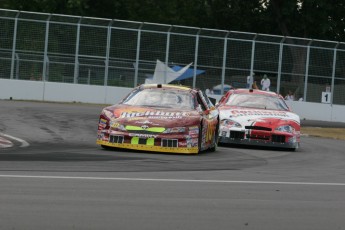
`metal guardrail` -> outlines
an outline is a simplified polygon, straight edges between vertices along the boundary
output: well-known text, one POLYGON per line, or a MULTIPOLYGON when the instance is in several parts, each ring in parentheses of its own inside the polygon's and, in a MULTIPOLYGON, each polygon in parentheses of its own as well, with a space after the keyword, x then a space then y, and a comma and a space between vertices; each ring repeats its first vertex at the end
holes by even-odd
POLYGON ((290 90, 294 92, 296 99, 312 102, 338 104, 345 105, 345 43, 280 36, 198 28, 181 26, 96 18, 19 11, 0 9, 0 78, 62 82, 80 84, 102 85, 132 87, 144 83, 146 78, 152 76, 155 68, 156 60, 161 60, 171 66, 184 66, 192 62, 193 75, 179 83, 204 89, 211 88, 218 85, 223 86, 218 93, 224 93, 224 86, 246 87, 246 76, 255 73, 254 80, 259 84, 265 73, 271 80, 271 90, 285 95, 290 90), (204 74, 196 75, 197 70, 204 70, 204 74))

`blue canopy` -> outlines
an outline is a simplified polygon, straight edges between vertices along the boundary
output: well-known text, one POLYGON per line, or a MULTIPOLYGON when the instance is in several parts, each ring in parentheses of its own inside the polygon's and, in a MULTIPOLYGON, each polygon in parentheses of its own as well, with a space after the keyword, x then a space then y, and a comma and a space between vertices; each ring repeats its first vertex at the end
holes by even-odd
MULTIPOLYGON (((185 80, 186 79, 193 78, 194 74, 194 68, 190 68, 186 70, 181 76, 174 80, 175 81, 185 80)), ((175 71, 178 71, 184 67, 178 66, 174 66, 171 68, 175 71)), ((196 71, 196 75, 199 75, 205 73, 205 72, 206 71, 197 69, 196 71)))

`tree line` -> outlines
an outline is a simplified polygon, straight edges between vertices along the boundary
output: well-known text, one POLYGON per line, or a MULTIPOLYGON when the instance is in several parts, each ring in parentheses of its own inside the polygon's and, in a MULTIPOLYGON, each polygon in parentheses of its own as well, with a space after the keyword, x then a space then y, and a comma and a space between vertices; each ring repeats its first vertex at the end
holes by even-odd
POLYGON ((345 4, 344 0, 171 0, 167 1, 159 0, 15 0, 0 0, 0 8, 27 11, 74 15, 147 22, 215 29, 269 34, 326 40, 343 41, 345 37, 345 4))

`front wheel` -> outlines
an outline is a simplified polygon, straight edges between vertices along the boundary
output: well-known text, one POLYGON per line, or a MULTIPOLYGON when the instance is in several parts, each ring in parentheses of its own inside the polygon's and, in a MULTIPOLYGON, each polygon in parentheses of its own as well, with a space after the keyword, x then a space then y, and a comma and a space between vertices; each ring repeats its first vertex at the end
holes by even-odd
POLYGON ((104 148, 102 149, 109 150, 113 148, 105 145, 101 145, 101 147, 104 148))
POLYGON ((219 143, 215 142, 213 147, 210 148, 210 152, 215 152, 217 150, 218 144, 219 143))
POLYGON ((216 151, 218 147, 219 131, 219 125, 217 125, 214 135, 214 141, 213 139, 214 143, 214 146, 210 148, 210 152, 214 152, 216 151))
POLYGON ((202 152, 201 151, 202 141, 202 126, 201 124, 199 128, 198 143, 198 153, 202 152))
POLYGON ((300 147, 300 143, 297 143, 296 147, 294 148, 289 149, 292 151, 297 151, 300 147))

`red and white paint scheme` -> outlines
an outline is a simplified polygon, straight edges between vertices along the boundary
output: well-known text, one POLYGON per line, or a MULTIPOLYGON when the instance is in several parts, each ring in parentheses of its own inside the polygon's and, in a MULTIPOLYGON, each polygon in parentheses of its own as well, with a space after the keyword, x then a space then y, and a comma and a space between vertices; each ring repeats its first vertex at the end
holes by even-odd
POLYGON ((268 146, 284 148, 288 148, 294 150, 299 147, 300 139, 300 119, 298 115, 292 112, 285 102, 282 96, 273 92, 249 89, 232 89, 225 94, 220 100, 217 106, 219 110, 220 116, 219 142, 224 143, 264 146, 268 146))

